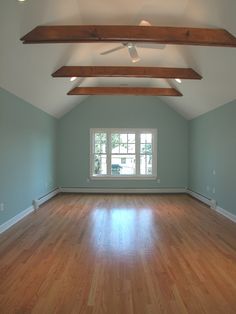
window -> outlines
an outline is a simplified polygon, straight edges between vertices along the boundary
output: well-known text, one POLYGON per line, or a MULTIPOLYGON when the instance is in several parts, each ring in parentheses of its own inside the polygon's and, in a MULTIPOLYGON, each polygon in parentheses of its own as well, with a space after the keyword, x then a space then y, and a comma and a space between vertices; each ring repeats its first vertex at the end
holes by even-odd
POLYGON ((102 178, 118 179, 122 178, 145 179, 154 179, 156 176, 156 166, 157 154, 156 143, 157 131, 154 129, 91 129, 91 133, 90 142, 91 146, 90 161, 90 177, 99 179, 102 178))

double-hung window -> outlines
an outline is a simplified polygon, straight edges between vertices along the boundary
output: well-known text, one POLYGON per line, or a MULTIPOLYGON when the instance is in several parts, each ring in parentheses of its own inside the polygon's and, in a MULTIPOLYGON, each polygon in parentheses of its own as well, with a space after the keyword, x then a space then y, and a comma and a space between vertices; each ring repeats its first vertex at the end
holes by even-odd
POLYGON ((91 147, 90 158, 90 174, 91 178, 116 179, 126 178, 135 179, 152 179, 156 178, 157 158, 157 129, 110 129, 106 128, 104 129, 91 129, 90 136, 90 143, 91 147))

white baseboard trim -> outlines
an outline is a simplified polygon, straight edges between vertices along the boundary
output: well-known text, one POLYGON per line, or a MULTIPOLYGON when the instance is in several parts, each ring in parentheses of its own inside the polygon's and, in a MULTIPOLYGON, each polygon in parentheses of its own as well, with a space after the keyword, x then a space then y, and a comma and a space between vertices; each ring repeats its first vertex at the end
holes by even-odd
POLYGON ((99 194, 162 194, 160 193, 169 194, 184 194, 187 192, 186 188, 168 188, 148 189, 138 189, 140 188, 135 189, 131 189, 127 188, 128 189, 114 188, 71 188, 61 187, 60 190, 63 193, 78 193, 99 194))
POLYGON ((22 211, 18 214, 12 218, 1 225, 0 226, 0 234, 7 230, 21 220, 28 215, 34 211, 34 207, 32 206, 30 206, 30 207, 22 211))
MULTIPOLYGON (((12 218, 1 225, 0 226, 0 234, 12 227, 14 225, 28 215, 34 211, 34 206, 32 205, 26 209, 22 211, 12 218)), ((60 188, 59 190, 58 188, 53 191, 42 197, 37 200, 38 205, 41 205, 59 193, 60 193, 60 188)))
POLYGON ((201 201, 207 205, 212 209, 214 210, 225 217, 236 223, 236 215, 235 215, 228 211, 224 209, 217 205, 215 207, 214 201, 211 200, 207 198, 206 197, 199 194, 190 190, 187 190, 187 193, 193 197, 201 201))
POLYGON ((224 209, 218 206, 216 206, 216 208, 214 210, 219 213, 221 214, 235 223, 236 223, 236 215, 235 215, 224 209))
POLYGON ((193 191, 189 190, 187 190, 187 194, 188 194, 194 198, 198 199, 199 200, 205 204, 211 207, 211 200, 204 196, 193 191))

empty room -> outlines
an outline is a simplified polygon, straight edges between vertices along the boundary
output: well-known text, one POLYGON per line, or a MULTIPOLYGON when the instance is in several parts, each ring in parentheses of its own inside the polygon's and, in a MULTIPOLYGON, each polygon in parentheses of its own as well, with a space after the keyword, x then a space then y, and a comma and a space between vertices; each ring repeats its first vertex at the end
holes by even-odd
POLYGON ((236 314, 236 37, 236 0, 101 0, 93 1, 71 0, 1 0, 0 5, 0 314, 7 314, 163 314, 236 314))

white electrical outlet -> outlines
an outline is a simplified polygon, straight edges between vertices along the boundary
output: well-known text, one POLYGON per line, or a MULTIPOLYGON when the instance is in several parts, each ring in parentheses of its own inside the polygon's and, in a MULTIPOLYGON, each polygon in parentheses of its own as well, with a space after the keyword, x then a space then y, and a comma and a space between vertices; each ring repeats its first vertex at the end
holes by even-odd
POLYGON ((34 208, 34 210, 38 210, 39 206, 39 201, 35 199, 36 200, 33 200, 32 204, 34 208))
POLYGON ((4 203, 0 203, 0 211, 4 211, 4 203))
POLYGON ((211 191, 210 190, 210 188, 208 184, 206 187, 207 192, 211 191))
POLYGON ((214 195, 216 191, 215 192, 215 187, 213 187, 212 192, 214 195))
POLYGON ((211 199, 210 203, 210 207, 213 209, 216 209, 217 205, 217 204, 216 200, 212 199, 211 199))
POLYGON ((216 171, 217 170, 213 169, 212 173, 215 177, 216 173, 216 171))
POLYGON ((157 183, 160 184, 161 180, 159 179, 157 179, 157 183))

